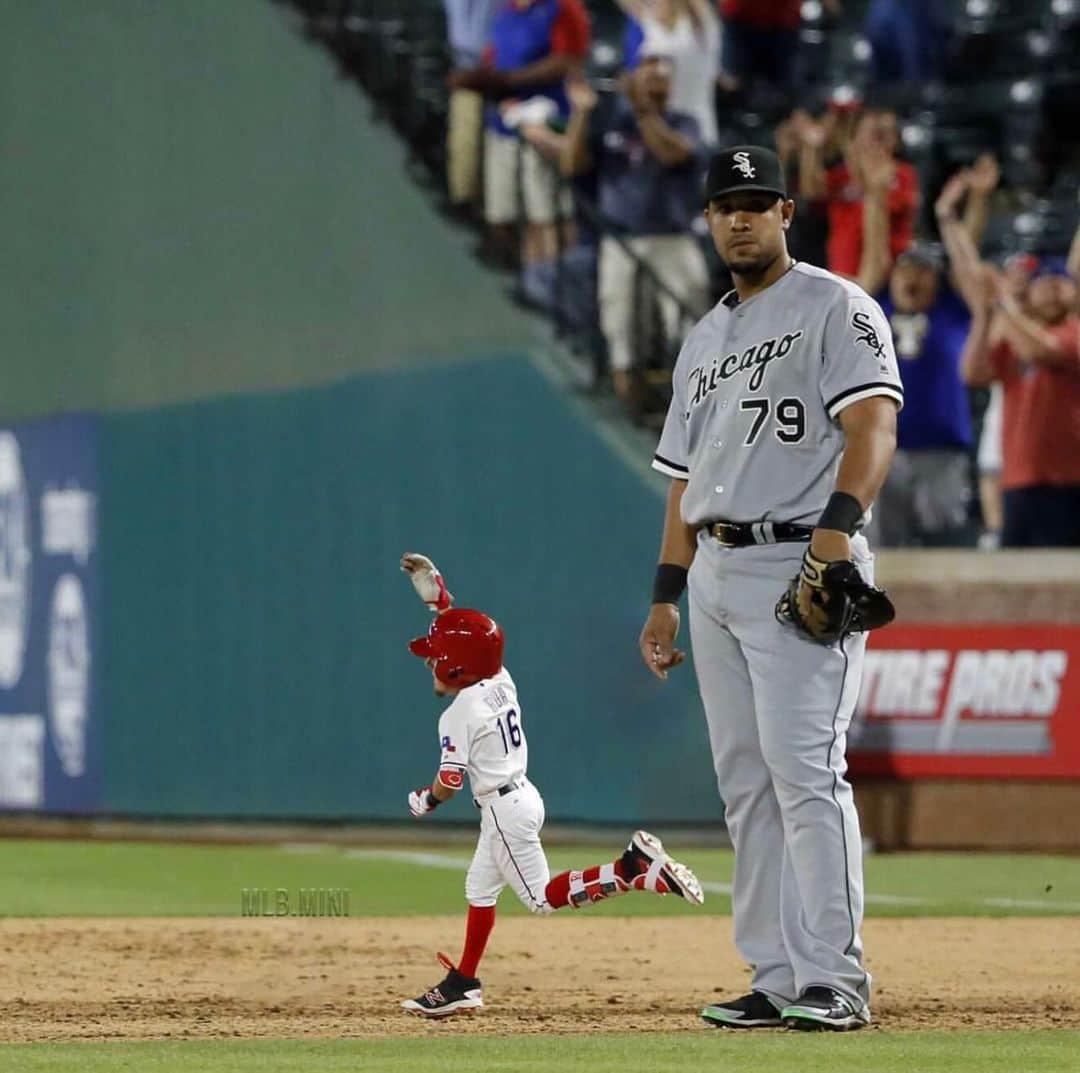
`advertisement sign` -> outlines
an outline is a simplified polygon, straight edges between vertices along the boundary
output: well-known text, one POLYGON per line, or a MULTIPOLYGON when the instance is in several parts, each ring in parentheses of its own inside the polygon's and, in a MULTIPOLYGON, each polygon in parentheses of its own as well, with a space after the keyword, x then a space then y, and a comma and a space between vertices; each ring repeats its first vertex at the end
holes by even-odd
POLYGON ((0 809, 76 813, 94 811, 101 801, 100 732, 98 709, 100 582, 98 555, 98 442, 96 421, 85 417, 63 417, 0 427, 0 809))
POLYGON ((870 636, 857 712, 850 731, 848 753, 852 774, 906 777, 1080 777, 1080 625, 925 625, 892 626, 870 636))

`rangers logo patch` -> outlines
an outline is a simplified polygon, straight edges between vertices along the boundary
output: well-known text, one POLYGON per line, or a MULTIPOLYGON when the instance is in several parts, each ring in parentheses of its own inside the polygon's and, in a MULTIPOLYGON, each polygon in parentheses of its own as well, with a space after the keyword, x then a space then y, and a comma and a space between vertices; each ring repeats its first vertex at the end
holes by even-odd
POLYGON ((455 745, 454 747, 449 736, 444 736, 441 740, 441 747, 444 752, 452 753, 456 751, 455 745))

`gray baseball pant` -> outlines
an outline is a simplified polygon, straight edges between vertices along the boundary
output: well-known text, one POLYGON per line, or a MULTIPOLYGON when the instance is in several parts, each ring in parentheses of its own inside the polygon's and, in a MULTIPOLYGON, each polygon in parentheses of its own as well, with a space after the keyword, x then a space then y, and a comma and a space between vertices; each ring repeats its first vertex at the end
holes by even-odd
MULTIPOLYGON (((719 787, 736 856, 733 897, 735 943, 753 971, 752 987, 788 1004, 809 986, 826 984, 862 1005, 869 1003, 870 977, 862 965, 861 924, 863 909, 861 838, 851 787, 845 778, 846 733, 857 701, 866 637, 855 633, 833 647, 822 646, 776 620, 773 607, 789 581, 798 571, 806 544, 790 543, 724 549, 713 537, 701 534, 689 577, 691 641, 719 787)), ((863 537, 853 539, 854 557, 866 580, 872 580, 873 561, 863 537)))

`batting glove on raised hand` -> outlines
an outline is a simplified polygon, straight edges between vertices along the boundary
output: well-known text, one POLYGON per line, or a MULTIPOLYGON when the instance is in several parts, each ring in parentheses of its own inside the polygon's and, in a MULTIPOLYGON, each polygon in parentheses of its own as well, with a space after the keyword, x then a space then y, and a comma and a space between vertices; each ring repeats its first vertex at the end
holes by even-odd
POLYGON ((433 811, 441 803, 431 793, 431 786, 426 786, 409 793, 408 800, 410 812, 414 817, 419 818, 433 811))
POLYGON ((439 614, 451 607, 453 600, 452 594, 448 590, 444 580, 433 562, 425 556, 417 553, 404 553, 400 563, 400 568, 409 575, 416 592, 429 609, 439 614))

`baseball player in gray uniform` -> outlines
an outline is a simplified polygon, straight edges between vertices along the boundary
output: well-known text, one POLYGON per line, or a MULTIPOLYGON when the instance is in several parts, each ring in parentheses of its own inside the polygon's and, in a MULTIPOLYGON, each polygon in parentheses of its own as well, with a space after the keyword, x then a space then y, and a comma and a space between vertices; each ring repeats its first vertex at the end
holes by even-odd
POLYGON ((650 613, 640 637, 641 657, 662 680, 684 657, 676 648, 681 592, 689 587, 690 635, 720 793, 736 857, 733 897, 735 943, 753 971, 750 994, 703 1009, 704 1020, 716 1026, 854 1029, 869 1023, 870 978, 863 965, 860 931, 863 903, 860 830, 845 762, 846 735, 859 689, 866 630, 889 622, 893 611, 886 595, 872 585, 873 559, 861 530, 894 453, 896 414, 904 399, 888 325, 878 304, 853 282, 791 258, 785 240, 794 212, 776 155, 764 148, 740 145, 717 154, 709 164, 705 213, 716 248, 733 275, 735 287, 693 328, 682 348, 673 375, 673 397, 652 466, 671 479, 650 613))

